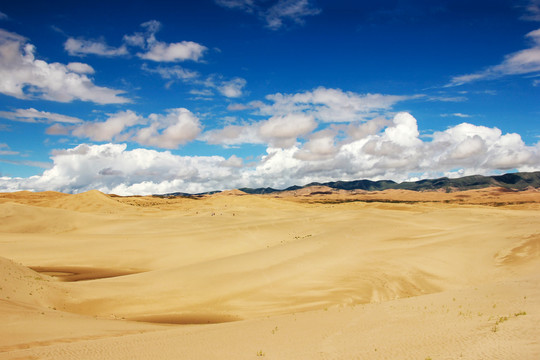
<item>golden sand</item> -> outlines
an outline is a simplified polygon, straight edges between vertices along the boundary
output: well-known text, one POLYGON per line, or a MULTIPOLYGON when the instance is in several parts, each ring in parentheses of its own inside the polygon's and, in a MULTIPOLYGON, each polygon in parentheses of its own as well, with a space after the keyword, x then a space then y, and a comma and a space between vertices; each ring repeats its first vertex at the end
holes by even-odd
POLYGON ((392 191, 370 193, 337 191, 315 188, 283 194, 247 195, 237 191, 195 198, 117 197, 93 191, 77 195, 23 192, 0 195, 0 359, 433 359, 540 359, 540 195, 539 191, 509 192, 494 188, 453 193, 392 191))

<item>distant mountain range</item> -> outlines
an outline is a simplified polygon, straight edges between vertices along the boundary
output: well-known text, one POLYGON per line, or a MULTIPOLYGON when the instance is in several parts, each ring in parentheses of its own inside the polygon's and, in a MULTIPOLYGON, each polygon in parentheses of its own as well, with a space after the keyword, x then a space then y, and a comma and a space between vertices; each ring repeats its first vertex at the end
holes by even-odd
MULTIPOLYGON (((339 190, 354 190, 377 191, 392 189, 400 189, 416 191, 429 191, 444 190, 449 192, 483 188, 494 186, 519 191, 529 188, 540 188, 540 171, 534 172, 507 173, 503 175, 489 176, 476 175, 457 178, 450 178, 444 177, 436 179, 426 179, 413 182, 407 182, 397 183, 391 180, 385 180, 375 181, 367 180, 341 181, 320 183, 316 182, 301 186, 292 186, 281 190, 268 187, 266 188, 241 188, 237 190, 250 194, 266 194, 287 191, 291 191, 313 186, 325 186, 339 190)), ((190 194, 177 192, 157 196, 190 196, 195 194, 190 194)), ((221 191, 214 191, 198 195, 219 193, 221 191)))

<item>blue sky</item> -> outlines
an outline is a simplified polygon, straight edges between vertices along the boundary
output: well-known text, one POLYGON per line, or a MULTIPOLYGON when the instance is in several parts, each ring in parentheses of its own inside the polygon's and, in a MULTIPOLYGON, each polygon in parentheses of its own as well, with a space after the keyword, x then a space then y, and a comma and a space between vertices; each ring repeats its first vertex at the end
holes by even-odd
POLYGON ((0 3, 0 191, 53 190, 75 193, 93 189, 125 195, 182 191, 191 193, 246 187, 270 186, 280 188, 317 181, 369 179, 413 180, 423 178, 540 170, 540 0, 509 1, 397 1, 257 0, 137 1, 47 2, 22 0, 0 3))

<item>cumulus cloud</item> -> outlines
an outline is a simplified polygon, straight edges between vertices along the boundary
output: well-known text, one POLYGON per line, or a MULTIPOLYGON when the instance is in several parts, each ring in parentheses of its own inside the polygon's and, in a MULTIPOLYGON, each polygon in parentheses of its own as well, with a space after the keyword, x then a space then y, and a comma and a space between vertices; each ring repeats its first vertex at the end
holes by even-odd
POLYGON ((133 112, 128 110, 129 111, 122 111, 111 116, 105 121, 101 122, 86 122, 73 128, 72 135, 83 138, 87 138, 96 141, 110 141, 122 133, 127 128, 135 125, 141 123, 142 118, 133 112))
POLYGON ((167 43, 157 40, 155 34, 161 29, 161 23, 156 20, 151 20, 140 25, 145 29, 144 33, 138 32, 134 34, 124 36, 124 40, 126 44, 142 48, 145 51, 137 53, 140 58, 157 62, 176 62, 190 60, 195 61, 199 61, 208 48, 193 41, 184 41, 173 43, 167 43))
POLYGON ((507 55, 502 63, 488 68, 482 71, 475 73, 462 75, 454 77, 447 86, 457 86, 479 80, 499 78, 505 76, 515 75, 532 74, 540 72, 540 28, 525 35, 531 41, 531 45, 529 48, 507 55))
POLYGON ((206 49, 206 47, 191 41, 181 41, 183 42, 167 44, 163 42, 156 42, 150 45, 146 53, 137 53, 138 56, 144 59, 159 62, 172 62, 190 60, 197 61, 201 58, 203 53, 206 49))
POLYGON ((312 115, 319 121, 326 122, 345 122, 364 121, 368 119, 373 118, 391 109, 393 105, 399 102, 411 99, 411 96, 404 96, 377 94, 360 94, 348 91, 346 92, 339 89, 331 89, 320 87, 312 91, 308 91, 294 94, 284 94, 278 93, 266 96, 266 99, 272 103, 258 103, 258 110, 260 115, 283 115, 301 112, 312 115))
POLYGON ((336 131, 329 129, 325 129, 311 135, 306 143, 293 156, 297 159, 308 161, 328 159, 332 157, 337 153, 338 149, 336 145, 336 131))
POLYGON ((315 7, 310 0, 280 0, 271 2, 248 0, 216 0, 217 4, 224 7, 241 10, 250 13, 255 14, 265 22, 265 26, 272 30, 277 30, 283 27, 286 21, 292 22, 298 24, 304 24, 304 17, 318 15, 322 11, 315 7))
POLYGON ((174 155, 167 151, 158 151, 146 149, 127 150, 126 144, 114 144, 92 145, 82 144, 74 148, 58 151, 52 154, 53 166, 41 175, 27 178, 0 178, 0 191, 13 191, 25 189, 40 190, 53 190, 74 193, 95 189, 105 192, 123 195, 164 193, 179 191, 194 193, 206 191, 210 188, 221 188, 224 183, 242 186, 241 178, 238 174, 241 168, 240 159, 232 158, 226 159, 220 156, 192 157, 174 155))
POLYGON ((267 144, 274 147, 288 148, 294 145, 299 137, 306 135, 315 129, 317 126, 313 116, 302 114, 289 114, 284 116, 274 116, 266 120, 262 121, 239 125, 228 125, 221 129, 216 129, 208 131, 201 136, 201 140, 205 141, 210 144, 217 144, 227 146, 232 146, 244 144, 267 144))
POLYGON ((288 148, 294 145, 298 137, 305 135, 313 131, 317 126, 313 115, 299 114, 289 114, 284 116, 274 116, 267 120, 260 123, 259 132, 260 137, 268 142, 271 146, 276 147, 288 148))
POLYGON ((173 149, 195 139, 203 129, 196 115, 184 108, 169 109, 165 114, 151 114, 146 118, 130 110, 109 114, 105 121, 88 121, 70 126, 64 126, 56 124, 48 128, 46 132, 51 135, 70 135, 99 142, 110 141, 120 142, 125 141, 131 141, 139 144, 162 148, 173 149))
POLYGON ((231 80, 221 82, 221 84, 217 85, 217 88, 220 93, 226 97, 231 98, 236 98, 242 96, 242 90, 247 83, 245 79, 237 77, 231 80))
POLYGON ((62 114, 52 113, 44 111, 40 111, 33 108, 29 108, 27 109, 17 109, 13 111, 0 111, 0 117, 14 121, 25 122, 46 122, 69 123, 73 124, 82 122, 82 120, 78 118, 64 115, 62 114))
POLYGON ((83 64, 69 66, 58 63, 49 63, 35 58, 35 47, 20 35, 0 29, 0 79, 0 92, 7 95, 22 99, 37 97, 48 100, 63 102, 69 102, 75 100, 89 101, 100 104, 116 104, 130 102, 128 98, 120 96, 125 92, 104 87, 96 86, 87 75, 90 67, 84 67, 83 64))
POLYGON ((264 144, 264 142, 259 135, 259 124, 255 123, 250 124, 240 125, 228 125, 223 128, 210 130, 206 132, 201 136, 201 140, 214 145, 222 145, 227 147, 240 145, 243 144, 264 144))
POLYGON ((79 74, 91 74, 95 73, 95 70, 89 65, 84 63, 76 62, 70 62, 72 63, 68 63, 67 68, 72 71, 79 74))
POLYGON ((66 40, 64 44, 64 48, 70 55, 75 56, 85 56, 89 54, 110 57, 121 56, 128 54, 127 46, 123 45, 117 48, 107 45, 104 40, 96 40, 76 39, 71 37, 66 40))
MULTIPOLYGON (((420 137, 417 121, 411 114, 402 112, 389 119, 376 118, 362 124, 366 128, 354 129, 341 125, 313 132, 315 124, 313 115, 297 114, 293 117, 277 116, 264 121, 241 126, 231 125, 219 131, 205 133, 208 143, 214 135, 216 141, 224 142, 226 138, 235 139, 251 136, 270 143, 262 157, 245 164, 243 159, 236 156, 226 158, 219 156, 178 156, 166 151, 139 149, 127 150, 126 144, 80 145, 74 148, 52 152, 53 165, 41 175, 27 178, 0 178, 0 191, 31 190, 54 190, 68 192, 79 192, 93 189, 125 195, 176 192, 198 192, 245 187, 267 187, 284 188, 295 184, 300 185, 316 181, 371 179, 391 179, 397 181, 445 176, 453 177, 476 174, 490 174, 496 171, 540 171, 540 144, 526 145, 517 133, 504 134, 500 129, 464 123, 439 131, 420 137), (308 138, 304 143, 293 141, 297 137, 308 138)), ((180 133, 189 133, 191 138, 198 133, 197 120, 186 110, 176 109, 164 115, 149 116, 143 127, 135 126, 131 135, 136 137, 141 129, 152 128, 152 121, 178 128, 185 127, 192 132, 156 130, 154 143, 170 141, 174 144, 185 139, 180 133)))
MULTIPOLYGON (((257 115, 270 116, 265 120, 238 125, 230 125, 220 129, 214 129, 204 134, 202 138, 210 143, 230 146, 248 143, 256 144, 265 143, 272 147, 283 148, 288 148, 294 145, 299 137, 305 138, 321 123, 349 123, 347 133, 352 137, 358 137, 365 133, 375 133, 389 122, 380 115, 389 111, 395 103, 409 99, 410 97, 402 96, 375 94, 359 94, 352 92, 345 92, 340 89, 329 89, 320 87, 314 90, 293 94, 283 94, 279 93, 266 96, 267 102, 253 101, 246 105, 242 104, 231 104, 227 109, 238 111, 249 109, 254 110, 257 115)), ((309 153, 315 154, 315 150, 308 150, 309 153)), ((323 140, 316 140, 320 144, 323 140)))
POLYGON ((186 108, 171 109, 166 116, 153 114, 149 118, 151 122, 149 126, 137 130, 132 139, 140 144, 172 149, 193 140, 198 136, 202 129, 198 118, 186 108))

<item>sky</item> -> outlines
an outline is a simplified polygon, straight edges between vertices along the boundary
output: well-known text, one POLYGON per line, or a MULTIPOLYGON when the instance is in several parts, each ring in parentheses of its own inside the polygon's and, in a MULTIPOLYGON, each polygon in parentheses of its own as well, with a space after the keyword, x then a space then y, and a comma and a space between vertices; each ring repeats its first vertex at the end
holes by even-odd
POLYGON ((283 188, 317 182, 360 179, 406 181, 434 178, 540 170, 540 0, 383 0, 377 1, 323 0, 73 1, 38 1, 21 0, 0 2, 0 191, 56 191, 78 193, 94 189, 120 195, 140 195, 179 192, 195 193, 249 187, 283 188))

